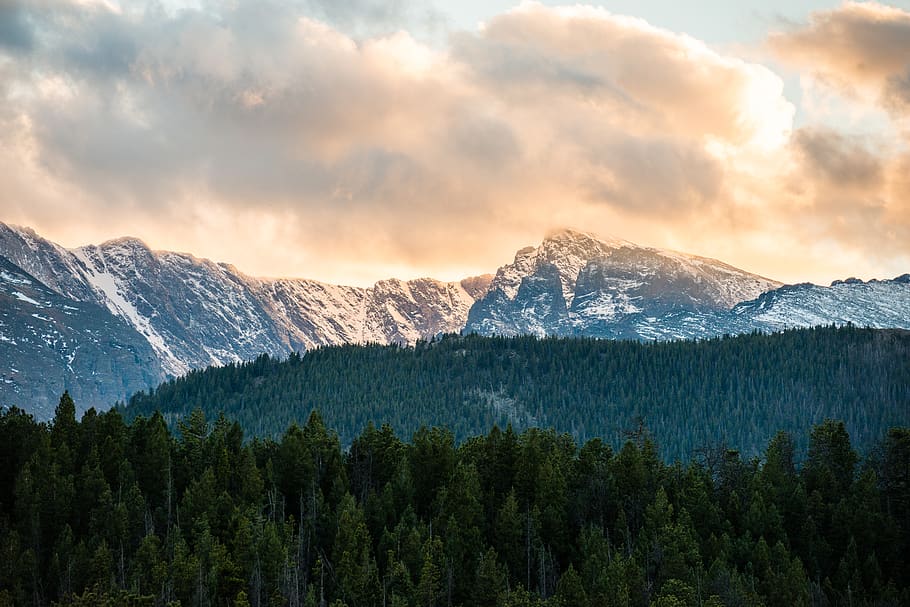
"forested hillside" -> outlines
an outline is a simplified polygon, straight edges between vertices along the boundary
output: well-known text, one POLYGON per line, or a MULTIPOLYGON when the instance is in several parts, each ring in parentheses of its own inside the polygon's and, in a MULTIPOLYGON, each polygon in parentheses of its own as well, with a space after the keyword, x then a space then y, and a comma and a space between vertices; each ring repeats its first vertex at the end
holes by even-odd
POLYGON ((315 412, 303 427, 292 425, 277 439, 245 441, 241 427, 222 418, 208 424, 200 411, 189 416, 172 436, 160 414, 126 423, 117 409, 76 419, 73 401, 64 394, 51 424, 37 424, 18 408, 0 414, 0 605, 330 605, 334 607, 500 606, 504 607, 905 605, 910 604, 910 428, 884 432, 871 456, 860 460, 842 423, 828 420, 811 431, 805 464, 795 465, 793 437, 781 432, 763 449, 762 459, 744 459, 735 449, 708 450, 687 465, 663 463, 647 433, 640 433, 615 452, 598 438, 579 445, 568 435, 534 428, 519 434, 498 430, 457 443, 449 430, 421 429, 405 444, 390 427, 369 427, 343 452, 337 436, 315 412))
POLYGON ((223 411, 229 420, 237 420, 248 434, 276 438, 293 422, 304 423, 312 410, 319 409, 330 427, 337 429, 344 447, 369 423, 390 423, 402 437, 408 437, 422 425, 448 427, 458 441, 511 423, 516 430, 537 426, 567 432, 581 442, 599 436, 615 448, 643 421, 657 441, 663 458, 689 460, 697 450, 725 443, 739 447, 746 457, 759 454, 778 428, 794 432, 799 453, 804 452, 809 429, 826 418, 843 419, 859 451, 864 452, 893 425, 910 425, 910 331, 845 328, 798 329, 776 334, 754 334, 695 342, 646 343, 589 339, 448 337, 413 347, 381 346, 344 346, 320 348, 281 362, 264 356, 250 363, 198 371, 159 387, 151 394, 137 394, 121 412, 128 418, 161 410, 171 427, 197 407, 213 418, 223 411))

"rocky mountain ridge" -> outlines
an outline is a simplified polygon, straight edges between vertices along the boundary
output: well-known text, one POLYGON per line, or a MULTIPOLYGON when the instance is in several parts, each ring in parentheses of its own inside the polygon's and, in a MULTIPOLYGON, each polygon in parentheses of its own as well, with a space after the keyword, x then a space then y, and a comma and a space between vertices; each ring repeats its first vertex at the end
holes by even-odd
MULTIPOLYGON (((513 263, 498 269, 487 294, 471 309, 465 330, 484 334, 591 335, 601 337, 647 339, 678 337, 670 325, 663 331, 641 331, 634 327, 647 319, 662 319, 669 314, 728 310, 738 303, 758 297, 761 293, 782 286, 779 282, 749 273, 719 261, 676 252, 640 246, 618 239, 601 239, 589 233, 564 230, 548 236, 539 247, 519 250, 513 263)), ((702 332, 684 337, 702 337, 709 333, 702 332)))
MULTIPOLYGON (((461 331, 474 298, 459 282, 447 283, 426 278, 407 281, 395 279, 380 281, 368 288, 337 286, 304 279, 260 279, 247 276, 234 267, 181 253, 153 251, 139 239, 122 238, 69 250, 43 238, 30 229, 0 224, 0 258, 15 272, 28 275, 35 285, 67 301, 59 306, 90 305, 96 318, 132 329, 131 340, 143 343, 157 362, 140 383, 130 382, 118 389, 113 384, 101 402, 73 381, 65 383, 82 406, 108 406, 138 389, 148 389, 168 377, 180 375, 192 369, 252 359, 263 353, 281 356, 319 346, 349 343, 410 343, 442 333, 461 331)), ((21 385, 0 384, 0 402, 28 407, 32 390, 21 385)), ((53 376, 65 372, 49 345, 42 364, 53 376)), ((482 292, 488 279, 480 277, 463 281, 473 293, 482 292)), ((2 337, 14 340, 23 327, 0 327, 2 337)), ((15 361, 19 355, 11 351, 5 360, 15 361)))
POLYGON ((0 370, 0 404, 24 406, 46 417, 45 407, 62 388, 70 389, 80 406, 107 407, 131 393, 192 369, 252 359, 263 353, 280 356, 325 345, 374 342, 407 344, 443 333, 463 332, 504 335, 534 334, 651 340, 704 338, 723 334, 833 323, 910 329, 910 276, 880 281, 842 280, 827 288, 809 284, 788 285, 744 271, 716 260, 636 245, 630 242, 565 229, 547 236, 539 246, 519 249, 512 263, 500 267, 494 276, 473 277, 457 282, 387 279, 366 288, 333 285, 307 279, 263 279, 247 276, 234 267, 181 253, 153 251, 139 239, 123 238, 68 250, 27 229, 0 224, 0 258, 4 280, 0 281, 0 350, 8 364, 0 370), (35 373, 20 374, 24 361, 35 373))

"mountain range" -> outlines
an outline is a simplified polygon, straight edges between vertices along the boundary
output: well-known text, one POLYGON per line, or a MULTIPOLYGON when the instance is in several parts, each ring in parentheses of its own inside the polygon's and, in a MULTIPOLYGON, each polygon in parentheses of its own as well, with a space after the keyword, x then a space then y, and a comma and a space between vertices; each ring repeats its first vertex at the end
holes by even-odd
POLYGON ((885 328, 910 328, 910 274, 890 280, 843 280, 826 287, 809 284, 786 285, 736 268, 719 261, 570 230, 555 231, 538 246, 519 250, 512 263, 500 267, 495 273, 448 283, 427 278, 382 280, 367 288, 334 285, 306 279, 266 279, 247 276, 234 267, 181 253, 152 250, 139 239, 123 238, 73 249, 61 247, 29 229, 0 224, 0 405, 24 407, 41 419, 49 418, 62 390, 69 390, 80 408, 107 408, 119 399, 194 369, 252 359, 264 352, 277 357, 320 346, 348 343, 412 343, 444 333, 464 332, 505 335, 531 334, 649 340, 705 338, 718 335, 824 324, 851 324, 885 328))

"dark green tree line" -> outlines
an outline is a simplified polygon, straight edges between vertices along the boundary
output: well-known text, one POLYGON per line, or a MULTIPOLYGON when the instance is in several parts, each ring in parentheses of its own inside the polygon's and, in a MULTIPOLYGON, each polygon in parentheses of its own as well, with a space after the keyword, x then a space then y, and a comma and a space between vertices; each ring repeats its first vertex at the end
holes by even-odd
POLYGON ((72 400, 64 394, 52 422, 39 424, 17 408, 0 413, 0 605, 160 605, 505 606, 540 607, 778 605, 906 605, 910 600, 910 428, 895 427, 884 433, 865 457, 859 457, 843 422, 827 420, 810 430, 804 455, 792 435, 778 432, 757 457, 747 458, 728 446, 705 449, 685 463, 664 461, 646 427, 632 434, 618 451, 596 437, 580 444, 569 434, 534 428, 517 433, 509 426, 457 442, 449 429, 420 427, 406 443, 388 425, 368 426, 343 450, 337 434, 314 412, 303 426, 292 425, 278 438, 245 440, 240 425, 221 416, 211 420, 198 410, 184 417, 172 434, 160 413, 125 423, 119 410, 76 418, 72 400))
POLYGON ((857 449, 864 454, 890 427, 910 425, 910 331, 828 327, 689 342, 648 343, 566 338, 493 338, 450 336, 411 347, 367 345, 320 348, 281 362, 264 356, 249 363, 195 371, 147 393, 137 394, 121 411, 126 419, 161 411, 172 430, 198 407, 211 419, 222 413, 241 424, 248 435, 278 439, 292 423, 304 424, 311 410, 319 409, 346 448, 369 424, 391 423, 401 438, 409 438, 423 426, 448 428, 458 443, 489 430, 494 424, 502 428, 552 427, 572 435, 579 444, 597 436, 617 451, 643 417, 664 458, 689 460, 697 450, 725 441, 749 457, 760 454, 779 427, 791 430, 800 454, 805 452, 811 428, 825 419, 842 419, 857 449))

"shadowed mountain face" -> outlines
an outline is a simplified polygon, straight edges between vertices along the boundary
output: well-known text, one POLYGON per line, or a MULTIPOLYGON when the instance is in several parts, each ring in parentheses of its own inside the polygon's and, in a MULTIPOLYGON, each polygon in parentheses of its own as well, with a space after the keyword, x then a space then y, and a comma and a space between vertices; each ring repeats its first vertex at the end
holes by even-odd
POLYGON ((54 291, 8 260, 0 257, 0 358, 4 363, 0 370, 0 405, 21 405, 42 420, 51 417, 62 392, 68 389, 83 411, 86 403, 113 403, 135 392, 157 385, 164 376, 156 354, 145 338, 126 322, 95 303, 73 300, 54 291))
POLYGON ((849 280, 826 287, 806 284, 787 286, 713 260, 568 230, 549 235, 539 246, 518 250, 513 262, 488 275, 448 283, 429 279, 379 281, 369 288, 333 285, 305 279, 260 279, 247 276, 233 267, 180 253, 152 251, 140 240, 125 238, 69 250, 40 237, 32 230, 0 224, 0 259, 10 280, 3 283, 0 343, 7 364, 0 371, 0 404, 17 405, 46 418, 63 387, 71 389, 80 407, 107 407, 132 392, 196 368, 252 359, 263 353, 279 356, 324 345, 352 343, 412 343, 444 333, 566 335, 653 340, 688 338, 831 323, 881 327, 910 328, 910 278, 865 282, 849 280), (53 330, 40 328, 38 313, 53 330), (26 306, 40 306, 39 311, 24 311, 26 306))

